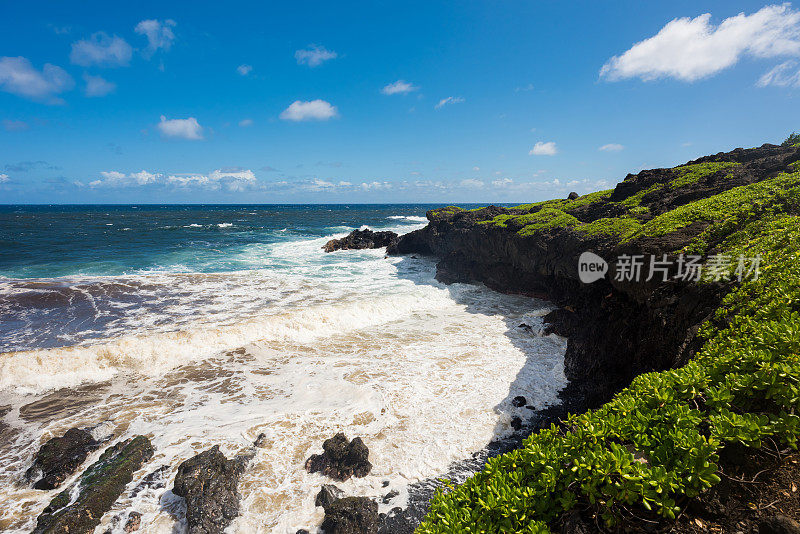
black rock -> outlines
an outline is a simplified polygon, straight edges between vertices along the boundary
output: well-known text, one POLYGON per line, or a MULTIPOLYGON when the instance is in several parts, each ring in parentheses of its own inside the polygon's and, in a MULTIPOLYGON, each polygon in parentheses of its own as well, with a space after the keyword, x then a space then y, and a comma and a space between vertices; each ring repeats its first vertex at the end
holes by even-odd
POLYGON ((568 196, 568 200, 575 200, 581 196, 577 194, 579 193, 574 192, 570 192, 568 196))
POLYGON ((296 531, 296 534, 310 534, 308 530, 304 529, 300 529, 296 531))
POLYGON ((399 495, 399 491, 395 490, 392 490, 383 497, 382 501, 384 504, 388 504, 395 497, 399 495))
POLYGON ((34 534, 76 533, 93 532, 103 516, 111 507, 133 477, 133 473, 152 457, 153 449, 148 439, 144 436, 137 436, 131 439, 121 441, 105 450, 97 462, 91 465, 74 485, 59 493, 42 512, 37 519, 34 534), (77 494, 73 501, 72 496, 77 494))
POLYGON ((249 456, 239 456, 229 460, 219 450, 218 445, 183 462, 178 468, 173 490, 174 494, 186 499, 188 534, 204 534, 221 533, 238 514, 240 497, 237 491, 238 482, 249 460, 249 456))
POLYGON ((63 436, 52 438, 42 445, 35 457, 32 465, 26 472, 26 478, 31 481, 35 480, 33 484, 34 489, 49 490, 56 488, 62 484, 64 480, 74 473, 79 466, 84 462, 90 453, 99 448, 100 443, 94 439, 89 431, 72 427, 63 436))
POLYGON ((360 249, 370 249, 388 247, 397 241, 398 237, 396 233, 388 231, 383 231, 375 232, 366 228, 365 230, 355 230, 345 237, 328 241, 323 247, 324 252, 332 252, 337 250, 360 249))
POLYGON ((315 499, 315 506, 322 507, 325 511, 335 501, 343 497, 344 493, 343 491, 334 485, 324 484, 315 499))
POLYGON ((145 476, 142 480, 131 492, 130 497, 132 498, 137 496, 138 494, 147 489, 159 489, 166 486, 166 480, 170 466, 164 465, 145 476))
POLYGON ((253 445, 256 447, 261 448, 265 447, 268 443, 268 441, 265 433, 260 433, 257 438, 253 445))
POLYGON ((759 534, 800 534, 800 524, 792 519, 782 515, 775 515, 775 516, 762 520, 759 526, 759 534))
POLYGON ((141 525, 141 513, 134 511, 129 513, 128 518, 125 524, 124 528, 124 532, 128 533, 131 532, 138 531, 141 525))
POLYGON ((513 416, 511 420, 510 424, 512 428, 516 431, 520 430, 522 427, 522 421, 520 417, 516 416, 513 416))
POLYGON ((347 497, 338 500, 331 504, 325 512, 325 517, 321 527, 325 534, 375 534, 378 530, 378 507, 377 503, 365 497, 347 497))
POLYGON ((525 397, 523 396, 516 396, 512 401, 512 405, 515 407, 522 407, 526 405, 527 401, 525 397))
POLYGON ((577 512, 573 512, 566 515, 562 520, 560 530, 560 534, 588 534, 590 531, 585 523, 577 512))
POLYGON ((370 471, 373 465, 368 461, 369 451, 359 436, 349 442, 343 433, 338 433, 332 438, 327 439, 323 444, 323 455, 313 455, 306 460, 305 467, 309 473, 319 472, 336 480, 345 481, 352 476, 359 477, 365 477, 370 471))

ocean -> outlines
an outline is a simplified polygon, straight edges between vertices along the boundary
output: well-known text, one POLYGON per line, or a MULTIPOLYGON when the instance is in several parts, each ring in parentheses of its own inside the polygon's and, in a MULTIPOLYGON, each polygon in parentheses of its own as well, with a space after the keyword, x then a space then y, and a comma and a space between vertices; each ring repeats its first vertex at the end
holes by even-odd
MULTIPOLYGON (((303 527, 315 532, 324 514, 313 502, 320 485, 331 481, 303 469, 304 459, 321 451, 321 442, 341 430, 350 438, 361 436, 369 448, 373 470, 367 477, 338 484, 348 494, 378 498, 395 489, 399 494, 379 507, 382 513, 405 504, 408 484, 444 473, 449 466, 512 432, 510 418, 526 413, 510 401, 519 394, 537 409, 553 404, 566 382, 563 371, 564 339, 542 333, 542 316, 552 309, 548 303, 528 297, 498 294, 478 284, 443 285, 435 280, 435 260, 424 257, 386 257, 383 249, 323 253, 322 245, 359 227, 403 233, 425 226, 427 205, 206 205, 205 206, 0 206, 0 414, 5 412, 0 429, 0 530, 29 533, 42 509, 57 492, 33 490, 23 477, 41 443, 78 425, 117 439, 146 434, 157 452, 131 483, 164 465, 172 477, 180 462, 216 444, 229 457, 251 446, 261 432, 267 437, 240 483, 241 514, 227 532, 292 533, 303 527)), ((147 533, 182 532, 185 510, 182 500, 172 494, 168 487, 123 494, 97 530, 104 533, 115 515, 138 510, 147 533)))

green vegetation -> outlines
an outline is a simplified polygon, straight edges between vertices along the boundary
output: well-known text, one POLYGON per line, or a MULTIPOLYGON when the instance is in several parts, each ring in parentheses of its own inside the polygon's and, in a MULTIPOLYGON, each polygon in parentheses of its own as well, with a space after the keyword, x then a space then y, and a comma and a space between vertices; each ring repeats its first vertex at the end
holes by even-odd
POLYGON ((728 226, 719 249, 730 255, 762 255, 762 270, 758 280, 746 279, 726 297, 714 320, 700 330, 704 345, 693 361, 679 369, 643 374, 602 408, 569 418, 563 431, 554 426, 529 436, 522 448, 490 460, 484 470, 457 487, 437 492, 427 517, 417 531, 421 534, 503 532, 547 533, 549 524, 576 505, 587 506, 609 526, 630 513, 674 518, 686 501, 719 481, 717 458, 722 447, 735 444, 758 448, 765 437, 796 447, 800 431, 800 418, 796 413, 800 395, 800 270, 800 217, 792 213, 779 213, 782 200, 790 198, 797 207, 798 175, 784 176, 740 188, 674 210, 647 230, 661 232, 688 223, 693 215, 709 221, 741 214, 742 226, 728 226), (763 217, 755 217, 756 205, 778 201, 769 208, 762 206, 763 217))
POLYGON ((431 211, 430 214, 432 218, 431 220, 440 220, 454 215, 459 212, 464 211, 462 208, 455 206, 448 206, 431 211))
POLYGON ((679 177, 670 182, 671 188, 677 188, 697 183, 703 178, 715 174, 720 171, 741 165, 740 164, 731 162, 706 162, 704 163, 695 164, 674 168, 679 173, 679 177))
POLYGON ((792 132, 782 144, 782 146, 796 146, 800 145, 800 134, 796 133, 797 132, 792 132))
POLYGON ((614 190, 615 189, 609 189, 586 194, 572 201, 565 201, 569 204, 565 206, 564 211, 571 211, 577 208, 606 200, 610 197, 614 190))
POLYGON ((781 174, 775 177, 748 185, 736 187, 716 195, 681 206, 660 215, 645 223, 638 232, 628 237, 628 240, 643 236, 661 236, 677 230, 697 221, 712 223, 716 229, 758 216, 770 207, 776 209, 787 204, 797 205, 800 201, 800 171, 790 174, 781 174))
POLYGON ((594 235, 609 235, 624 238, 633 234, 641 228, 641 224, 638 220, 628 217, 616 217, 614 218, 601 218, 589 223, 584 224, 578 227, 577 230, 591 236, 594 235))
POLYGON ((644 196, 655 192, 660 190, 664 187, 664 183, 656 183, 649 187, 640 191, 633 195, 627 198, 620 202, 621 205, 628 208, 633 208, 639 206, 644 196))

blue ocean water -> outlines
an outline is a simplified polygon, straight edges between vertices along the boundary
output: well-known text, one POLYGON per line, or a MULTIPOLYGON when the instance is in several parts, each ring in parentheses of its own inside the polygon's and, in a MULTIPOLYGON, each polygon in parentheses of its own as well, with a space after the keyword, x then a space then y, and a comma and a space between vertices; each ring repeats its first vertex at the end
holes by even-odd
POLYGON ((75 275, 116 275, 150 271, 221 272, 263 267, 241 259, 238 254, 243 247, 317 238, 367 225, 372 229, 417 224, 424 219, 425 211, 439 206, 431 205, 184 205, 12 206, 0 206, 0 278, 48 278, 75 275))

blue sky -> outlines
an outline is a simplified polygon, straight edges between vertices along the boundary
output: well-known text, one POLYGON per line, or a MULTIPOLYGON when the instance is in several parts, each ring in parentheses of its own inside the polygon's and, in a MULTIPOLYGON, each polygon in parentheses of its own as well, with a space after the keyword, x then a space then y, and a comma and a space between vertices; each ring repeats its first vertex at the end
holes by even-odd
POLYGON ((800 126, 800 6, 751 2, 487 2, 307 2, 263 3, 135 2, 109 6, 104 2, 5 2, 0 30, 0 203, 335 202, 528 202, 607 188, 638 169, 675 165, 709 153, 781 140, 800 126))

